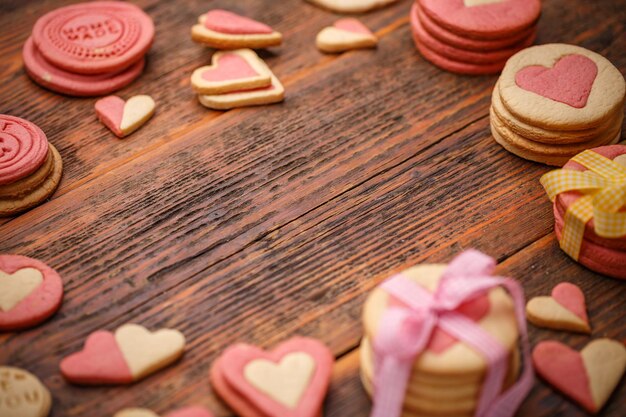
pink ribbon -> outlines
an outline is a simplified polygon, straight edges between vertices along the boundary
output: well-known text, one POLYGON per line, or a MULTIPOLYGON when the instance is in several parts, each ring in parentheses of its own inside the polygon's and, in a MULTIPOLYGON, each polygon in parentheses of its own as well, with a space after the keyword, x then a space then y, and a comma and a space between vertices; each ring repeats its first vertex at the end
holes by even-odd
POLYGON ((471 345, 484 355, 488 368, 475 414, 476 417, 512 417, 532 387, 533 377, 524 308, 525 304, 523 291, 519 283, 511 279, 493 276, 496 265, 495 260, 475 250, 470 250, 461 254, 451 262, 440 280, 437 290, 432 293, 400 274, 384 282, 381 287, 405 306, 388 307, 383 315, 374 344, 376 368, 374 381, 375 387, 374 407, 370 417, 397 417, 401 415, 407 386, 415 359, 426 347, 434 330, 438 327, 457 339, 471 345), (505 392, 501 393, 508 368, 508 352, 490 335, 470 319, 456 311, 460 305, 477 297, 498 286, 505 287, 514 301, 522 354, 522 374, 516 383, 505 392))

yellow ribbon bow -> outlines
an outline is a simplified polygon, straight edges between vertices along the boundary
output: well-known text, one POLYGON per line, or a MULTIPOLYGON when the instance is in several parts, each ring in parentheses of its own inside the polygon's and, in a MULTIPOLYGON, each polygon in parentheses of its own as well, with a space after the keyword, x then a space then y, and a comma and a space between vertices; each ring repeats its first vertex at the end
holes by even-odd
POLYGON ((586 223, 594 218, 595 232, 598 236, 605 238, 620 238, 626 236, 626 212, 621 211, 626 205, 626 167, 603 156, 589 149, 571 159, 589 169, 583 172, 574 170, 560 169, 544 174, 540 180, 550 199, 553 203, 559 194, 569 191, 578 191, 584 195, 568 208, 565 216, 562 237, 560 241, 561 248, 574 259, 578 260, 583 240, 586 223))

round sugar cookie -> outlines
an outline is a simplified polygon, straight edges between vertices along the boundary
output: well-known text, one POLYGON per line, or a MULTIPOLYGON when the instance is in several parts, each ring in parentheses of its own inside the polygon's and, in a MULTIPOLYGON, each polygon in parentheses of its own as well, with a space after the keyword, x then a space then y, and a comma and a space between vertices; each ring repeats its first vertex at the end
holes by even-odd
POLYGON ((151 18, 138 7, 129 3, 118 1, 96 1, 94 2, 80 3, 59 8, 39 18, 33 29, 32 36, 34 43, 45 59, 55 66, 70 72, 82 74, 102 74, 120 71, 141 60, 150 47, 154 38, 154 25, 151 18))
POLYGON ((5 217, 14 215, 30 209, 40 204, 54 194, 62 178, 63 167, 63 163, 60 155, 53 145, 48 144, 48 147, 52 161, 52 168, 45 180, 29 192, 25 194, 21 193, 18 197, 4 198, 0 198, 0 217, 5 217))
POLYGON ((48 153, 48 145, 47 138, 43 131, 36 125, 22 118, 0 114, 0 185, 4 185, 9 184, 26 177, 30 175, 42 166, 48 153))
POLYGON ((30 175, 15 182, 4 185, 0 185, 0 200, 5 199, 19 199, 29 194, 44 183, 54 169, 54 157, 50 149, 46 158, 42 166, 30 175))
POLYGON ((45 60, 33 42, 32 38, 28 38, 23 49, 23 59, 26 72, 37 84, 54 92, 79 97, 84 97, 104 95, 120 89, 129 84, 141 75, 145 65, 145 59, 143 58, 120 72, 101 74, 76 74, 57 67, 45 60))
POLYGON ((598 54, 581 47, 563 44, 549 44, 528 48, 516 54, 507 62, 499 81, 499 91, 503 104, 514 117, 534 126, 551 130, 577 130, 593 128, 601 125, 616 114, 623 111, 626 84, 621 73, 610 61, 598 54))
POLYGON ((6 366, 0 366, 0 416, 5 417, 46 417, 50 414, 52 403, 52 398, 49 391, 36 376, 24 370, 18 368, 6 366))
MULTIPOLYGON (((482 375, 487 371, 487 363, 482 355, 469 345, 458 341, 439 329, 436 329, 426 349, 415 362, 413 368, 413 373, 438 376, 451 376, 482 375)), ((518 332, 513 303, 511 298, 503 288, 495 288, 486 295, 464 304, 457 310, 474 320, 478 326, 491 335, 498 341, 509 354, 517 349, 518 332)), ((369 296, 365 304, 363 318, 366 336, 371 340, 375 340, 380 321, 387 306, 395 304, 394 300, 381 288, 376 288, 369 296)), ((422 286, 431 292, 435 290, 438 282, 447 266, 439 264, 426 264, 411 268, 403 272, 406 277, 422 286)))
POLYGON ((339 13, 363 13, 389 5, 398 1, 396 0, 307 0, 309 2, 326 9, 339 13))
POLYGON ((538 19, 541 11, 541 5, 539 0, 418 0, 422 9, 427 16, 437 24, 451 32, 471 38, 488 40, 514 36, 534 25, 538 19))

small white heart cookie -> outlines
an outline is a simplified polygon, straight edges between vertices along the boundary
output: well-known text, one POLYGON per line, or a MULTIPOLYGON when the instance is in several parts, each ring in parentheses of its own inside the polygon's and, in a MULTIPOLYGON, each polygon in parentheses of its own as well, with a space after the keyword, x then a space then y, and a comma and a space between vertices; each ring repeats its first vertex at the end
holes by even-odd
POLYGON ((98 119, 116 135, 121 138, 129 135, 145 124, 154 114, 156 105, 152 97, 145 95, 138 95, 132 97, 126 101, 116 96, 109 96, 96 101, 95 108, 98 119))
POLYGON ((355 49, 376 48, 379 39, 362 23, 358 20, 353 18, 345 18, 335 22, 332 27, 326 27, 317 35, 316 44, 320 51, 330 53, 337 53, 355 49))

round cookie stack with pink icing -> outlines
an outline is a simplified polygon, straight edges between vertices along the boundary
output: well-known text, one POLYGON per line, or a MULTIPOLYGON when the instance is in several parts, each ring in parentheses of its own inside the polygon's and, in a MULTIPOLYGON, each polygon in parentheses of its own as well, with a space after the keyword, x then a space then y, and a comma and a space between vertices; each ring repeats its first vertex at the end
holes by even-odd
POLYGON ((51 143, 49 144, 46 135, 39 127, 28 121, 17 117, 6 115, 0 115, 0 217, 11 216, 27 210, 40 204, 53 194, 61 179, 63 166, 61 156, 51 143))
POLYGON ((626 86, 623 76, 613 64, 601 55, 577 46, 561 44, 550 44, 528 48, 518 53, 509 60, 493 92, 491 111, 491 129, 495 140, 507 150, 523 158, 550 165, 561 166, 577 154, 587 149, 620 142, 626 86))
POLYGON ((140 75, 145 65, 145 56, 154 39, 154 26, 151 18, 138 7, 126 2, 110 1, 98 1, 87 3, 81 3, 57 9, 39 18, 35 25, 31 36, 24 45, 23 58, 26 71, 35 82, 44 87, 56 92, 73 96, 93 96, 104 95, 122 88, 130 83, 140 75))
POLYGON ((536 25, 541 12, 541 0, 416 0, 411 10, 410 17, 414 41, 422 56, 435 65, 450 72, 465 74, 492 74, 500 72, 505 65, 507 59, 520 50, 529 46, 534 42, 536 35, 536 25))

